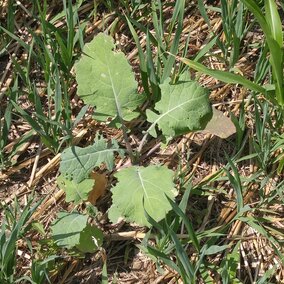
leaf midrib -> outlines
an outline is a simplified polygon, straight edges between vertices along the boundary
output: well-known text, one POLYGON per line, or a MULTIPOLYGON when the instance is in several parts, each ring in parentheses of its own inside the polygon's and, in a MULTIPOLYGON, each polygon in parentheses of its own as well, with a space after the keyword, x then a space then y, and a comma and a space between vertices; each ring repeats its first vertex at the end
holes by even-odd
MULTIPOLYGON (((172 112, 178 108, 179 108, 188 103, 192 101, 200 99, 200 95, 199 97, 189 99, 185 102, 181 104, 180 104, 177 106, 168 110, 164 113, 159 115, 159 116, 152 124, 147 131, 149 134, 149 131, 151 131, 159 121, 160 120, 165 116, 172 112)), ((202 96, 206 96, 206 94, 205 94, 202 96)))
POLYGON ((75 159, 76 160, 77 160, 83 157, 84 158, 86 156, 90 156, 87 158, 91 159, 90 158, 91 155, 95 156, 93 155, 98 155, 103 153, 106 152, 112 152, 122 150, 119 148, 114 148, 116 149, 111 148, 109 149, 102 150, 92 153, 87 153, 75 156, 74 156, 70 158, 65 160, 65 162, 70 161, 75 159))
POLYGON ((118 98, 119 94, 116 93, 116 91, 111 74, 111 72, 109 66, 109 61, 106 54, 106 51, 104 50, 105 59, 107 64, 106 65, 108 72, 111 84, 111 86, 113 91, 116 107, 118 116, 121 121, 123 119, 122 114, 122 113, 119 103, 118 98))

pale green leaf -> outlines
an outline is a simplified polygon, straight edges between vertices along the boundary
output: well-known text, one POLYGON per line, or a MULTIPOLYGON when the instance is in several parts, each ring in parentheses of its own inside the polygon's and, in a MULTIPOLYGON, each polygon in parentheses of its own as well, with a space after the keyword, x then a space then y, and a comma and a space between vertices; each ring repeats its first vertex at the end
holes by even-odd
POLYGON ((175 84, 170 84, 170 80, 168 79, 162 84, 160 85, 161 91, 161 99, 155 106, 155 108, 158 112, 158 114, 150 110, 146 111, 148 121, 153 123, 152 124, 148 131, 152 136, 156 137, 155 128, 156 124, 162 132, 165 137, 173 137, 187 133, 191 131, 203 129, 212 116, 212 111, 208 96, 207 90, 200 86, 197 82, 187 79, 183 80, 181 77, 181 80, 175 84))
POLYGON ((123 157, 123 152, 120 148, 116 141, 114 140, 109 144, 102 138, 96 138, 94 145, 89 146, 84 148, 76 147, 71 147, 64 150, 61 156, 60 171, 63 176, 68 179, 73 180, 77 183, 79 183, 88 177, 90 173, 95 167, 99 166, 103 163, 105 163, 107 168, 111 171, 113 169, 114 159, 114 153, 117 152, 123 157))
POLYGON ((79 203, 88 199, 88 196, 90 192, 93 188, 95 181, 94 179, 86 179, 82 181, 79 183, 75 183, 73 180, 71 181, 67 179, 60 175, 57 179, 57 183, 60 188, 65 191, 66 195, 66 202, 70 202, 79 203))
POLYGON ((103 241, 103 234, 101 230, 96 227, 92 226, 88 224, 85 229, 81 232, 79 243, 79 244, 75 246, 82 252, 87 253, 92 253, 96 251, 102 245, 103 241))
POLYGON ((72 248, 80 243, 80 235, 82 231, 83 231, 87 224, 87 215, 82 215, 77 212, 70 213, 66 212, 59 212, 57 218, 51 226, 53 238, 58 246, 61 246, 67 248, 72 248))
POLYGON ((114 51, 115 46, 113 38, 102 33, 94 38, 91 42, 85 45, 81 59, 75 64, 76 78, 78 85, 78 93, 85 103, 96 107, 96 118, 104 121, 109 117, 119 117, 125 120, 130 120, 133 116, 133 111, 144 101, 145 96, 137 93, 137 83, 128 61, 123 53, 114 51))
POLYGON ((155 221, 159 221, 165 217, 167 212, 171 210, 171 206, 166 197, 167 195, 172 201, 177 193, 174 187, 173 180, 173 172, 164 166, 153 166, 144 167, 134 166, 122 170, 115 175, 118 180, 118 184, 111 190, 113 195, 112 198, 113 203, 109 211, 109 217, 112 222, 116 222, 119 216, 130 222, 134 222, 140 225, 150 226, 145 216, 144 209, 155 221))

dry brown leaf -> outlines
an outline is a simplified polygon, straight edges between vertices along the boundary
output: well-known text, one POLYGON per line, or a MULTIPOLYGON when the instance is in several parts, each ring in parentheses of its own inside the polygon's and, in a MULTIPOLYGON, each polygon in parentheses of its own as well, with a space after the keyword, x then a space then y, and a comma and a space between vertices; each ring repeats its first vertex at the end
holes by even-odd
POLYGON ((98 198, 99 198, 105 194, 107 183, 107 179, 105 174, 101 174, 94 172, 92 172, 89 177, 95 180, 95 184, 92 190, 89 194, 88 199, 88 201, 94 205, 95 205, 96 202, 98 198))
POLYGON ((201 132, 212 134, 217 136, 223 139, 225 139, 237 132, 236 131, 235 125, 233 123, 230 118, 226 117, 222 112, 214 108, 213 109, 213 114, 212 118, 208 123, 204 130, 201 132))

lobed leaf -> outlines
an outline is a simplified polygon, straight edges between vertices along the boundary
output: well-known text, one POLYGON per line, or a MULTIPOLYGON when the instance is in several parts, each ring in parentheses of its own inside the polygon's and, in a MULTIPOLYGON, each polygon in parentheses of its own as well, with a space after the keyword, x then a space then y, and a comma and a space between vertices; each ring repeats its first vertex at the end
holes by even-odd
POLYGON ((62 158, 59 169, 64 178, 72 180, 77 183, 79 183, 83 180, 88 177, 90 173, 95 167, 99 166, 103 163, 105 163, 107 168, 112 171, 114 163, 114 153, 118 152, 122 157, 124 152, 119 146, 115 140, 112 140, 110 145, 102 138, 96 137, 94 145, 83 148, 75 146, 70 147, 63 151, 61 158, 62 158))
POLYGON ((167 79, 164 83, 160 85, 162 95, 160 101, 155 105, 155 109, 159 112, 158 114, 150 110, 146 111, 148 121, 153 123, 152 124, 148 131, 152 136, 156 137, 155 127, 157 124, 165 137, 173 137, 187 133, 191 131, 203 129, 212 116, 212 109, 210 104, 207 90, 202 87, 196 82, 191 80, 184 76, 175 84, 170 84, 170 79, 167 79))
POLYGON ((119 217, 124 217, 127 221, 136 223, 140 225, 144 225, 148 226, 150 225, 145 216, 144 210, 157 222, 164 218, 169 210, 171 210, 171 206, 166 196, 172 200, 173 200, 177 193, 174 187, 173 181, 173 172, 164 166, 153 166, 144 167, 134 166, 122 170, 115 175, 118 180, 118 184, 111 190, 113 195, 112 198, 113 202, 111 207, 109 210, 109 217, 112 222, 116 222, 119 217))
POLYGON ((216 245, 212 245, 205 250, 205 255, 213 255, 221 252, 229 248, 231 246, 229 245, 224 245, 220 246, 216 245))
POLYGON ((88 200, 88 197, 93 188, 95 182, 94 179, 86 179, 80 182, 81 183, 76 183, 67 179, 62 176, 57 177, 57 183, 60 188, 65 191, 66 195, 66 202, 73 202, 76 204, 81 203, 79 202, 84 201, 88 200))
POLYGON ((137 93, 137 84, 130 66, 125 56, 122 52, 114 52, 115 45, 112 38, 100 32, 90 43, 85 45, 81 59, 75 64, 76 78, 78 85, 78 93, 85 103, 96 107, 96 118, 105 121, 109 117, 116 117, 128 121, 139 114, 133 115, 133 111, 145 100, 145 96, 137 93))

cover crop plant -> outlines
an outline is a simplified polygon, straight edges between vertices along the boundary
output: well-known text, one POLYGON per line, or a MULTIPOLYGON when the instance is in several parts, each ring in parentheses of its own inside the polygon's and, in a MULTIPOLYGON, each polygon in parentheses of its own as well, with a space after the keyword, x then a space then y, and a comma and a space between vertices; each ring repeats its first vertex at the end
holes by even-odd
MULTIPOLYGON (((155 137, 160 133, 167 140, 190 131, 203 129, 212 115, 212 111, 208 96, 208 92, 196 82, 191 80, 186 73, 181 74, 176 82, 172 84, 169 78, 159 85, 161 97, 152 107, 146 110, 146 117, 150 125, 144 136, 138 149, 132 149, 129 140, 126 122, 134 119, 141 115, 140 107, 147 102, 147 95, 138 93, 136 80, 129 64, 123 53, 115 50, 115 46, 111 37, 101 33, 94 38, 91 42, 85 45, 81 59, 75 65, 76 78, 78 85, 78 94, 85 102, 94 108, 94 118, 100 121, 121 127, 126 149, 124 149, 114 140, 108 143, 98 135, 93 145, 83 148, 70 146, 62 154, 62 160, 60 166, 61 175, 58 179, 59 185, 65 190, 69 200, 78 201, 84 194, 83 200, 87 199, 88 191, 92 190, 94 183, 90 178, 90 171, 104 163, 109 171, 113 170, 115 152, 121 156, 125 154, 129 155, 132 164, 115 174, 118 183, 112 189, 112 204, 107 215, 112 222, 116 222, 121 217, 128 221, 144 226, 150 226, 144 211, 148 214, 157 222, 163 219, 171 209, 168 199, 173 201, 177 193, 173 181, 174 172, 163 165, 140 166, 139 154, 148 135, 155 137)), ((81 242, 78 232, 82 230, 81 226, 77 231, 77 242, 81 242)), ((72 222, 73 230, 77 223, 72 222)), ((65 228, 59 225, 58 229, 65 228)), ((71 243, 76 246, 76 241, 71 243)), ((68 214, 63 218, 68 218, 68 214)))

